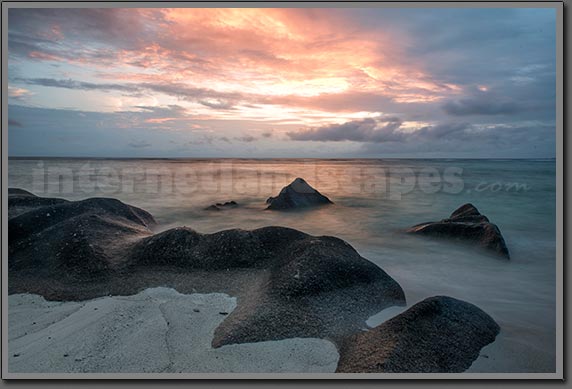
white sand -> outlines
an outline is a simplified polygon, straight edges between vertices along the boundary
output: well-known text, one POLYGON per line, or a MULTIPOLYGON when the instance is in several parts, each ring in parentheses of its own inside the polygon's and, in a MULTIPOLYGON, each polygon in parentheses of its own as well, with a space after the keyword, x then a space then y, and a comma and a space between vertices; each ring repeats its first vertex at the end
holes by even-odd
POLYGON ((185 295, 168 288, 153 288, 129 297, 107 297, 81 302, 47 302, 41 296, 25 294, 9 296, 9 372, 253 372, 334 372, 339 358, 335 345, 328 341, 319 339, 297 339, 224 346, 215 350, 210 346, 216 327, 226 318, 220 312, 231 312, 236 306, 236 299, 223 294, 197 294, 185 295))

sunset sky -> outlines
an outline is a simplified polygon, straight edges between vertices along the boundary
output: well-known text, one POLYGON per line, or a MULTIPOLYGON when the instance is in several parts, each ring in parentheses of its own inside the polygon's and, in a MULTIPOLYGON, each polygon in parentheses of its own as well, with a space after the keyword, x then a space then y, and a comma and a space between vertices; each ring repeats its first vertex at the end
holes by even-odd
POLYGON ((9 9, 9 24, 9 154, 15 156, 183 157, 390 157, 546 158, 555 157, 556 9, 417 9, 359 8, 333 9, 132 9, 9 9))

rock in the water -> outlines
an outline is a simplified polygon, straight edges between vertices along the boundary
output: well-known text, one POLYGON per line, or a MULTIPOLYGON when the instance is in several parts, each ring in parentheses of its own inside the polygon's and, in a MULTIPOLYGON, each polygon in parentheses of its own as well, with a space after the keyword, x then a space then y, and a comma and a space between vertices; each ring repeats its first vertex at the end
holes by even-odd
POLYGON ((453 212, 449 218, 436 222, 428 222, 416 225, 405 231, 409 233, 441 238, 455 239, 471 243, 493 252, 508 259, 510 258, 509 252, 504 239, 499 229, 495 224, 491 223, 487 217, 483 215, 471 204, 465 204, 453 212))
POLYGON ((332 201, 312 187, 302 178, 297 178, 291 183, 282 189, 278 196, 268 198, 266 202, 268 205, 267 209, 272 210, 290 210, 322 205, 332 204, 332 201))
POLYGON ((500 330, 498 324, 487 314, 472 304, 449 297, 437 296, 424 300, 397 316, 369 331, 351 336, 342 344, 337 372, 369 373, 457 373, 465 371, 479 355, 480 350, 495 339, 500 330))
POLYGON ((229 209, 238 207, 238 203, 232 200, 222 203, 218 202, 220 203, 213 204, 205 208, 205 210, 212 211, 220 211, 225 209, 229 209))

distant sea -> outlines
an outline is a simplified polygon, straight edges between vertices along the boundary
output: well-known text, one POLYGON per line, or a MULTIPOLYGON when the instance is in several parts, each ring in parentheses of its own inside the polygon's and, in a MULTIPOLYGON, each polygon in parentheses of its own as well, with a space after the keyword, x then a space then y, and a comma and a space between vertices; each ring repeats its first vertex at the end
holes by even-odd
POLYGON ((271 225, 292 227, 314 235, 332 235, 348 241, 363 256, 381 267, 401 284, 406 294, 409 306, 429 296, 447 295, 473 303, 491 315, 502 327, 496 347, 495 360, 479 357, 470 371, 486 370, 530 372, 555 370, 555 351, 556 169, 555 160, 365 159, 152 159, 10 158, 9 163, 9 186, 27 189, 38 195, 60 197, 75 200, 96 196, 113 197, 151 212, 159 223, 158 230, 185 225, 201 232, 211 232, 232 228, 250 229, 271 225), (502 230, 512 258, 507 262, 450 242, 428 240, 402 234, 401 230, 418 223, 446 218, 460 205, 471 202, 502 230), (333 201, 336 205, 308 211, 289 213, 265 211, 265 200, 297 177, 301 177, 333 201), (211 204, 230 200, 240 203, 238 208, 215 212, 204 210, 211 204))

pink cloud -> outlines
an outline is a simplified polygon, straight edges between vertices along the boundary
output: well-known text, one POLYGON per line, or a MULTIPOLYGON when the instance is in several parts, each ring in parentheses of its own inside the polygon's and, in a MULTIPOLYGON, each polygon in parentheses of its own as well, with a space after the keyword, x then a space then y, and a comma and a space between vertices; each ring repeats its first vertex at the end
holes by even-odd
POLYGON ((411 38, 363 28, 336 10, 320 9, 197 9, 179 8, 174 9, 136 9, 92 10, 88 17, 80 13, 87 21, 84 29, 77 18, 47 23, 40 34, 58 44, 47 45, 44 51, 40 49, 29 52, 29 57, 39 60, 81 64, 96 77, 140 85, 144 88, 154 85, 147 93, 162 94, 189 100, 188 90, 208 91, 212 97, 190 98, 214 110, 221 110, 243 104, 266 104, 338 112, 364 111, 377 112, 383 108, 379 103, 421 103, 438 101, 460 92, 460 87, 435 80, 418 62, 408 60, 403 48, 411 38), (356 97, 366 105, 358 107, 350 97, 356 97))

